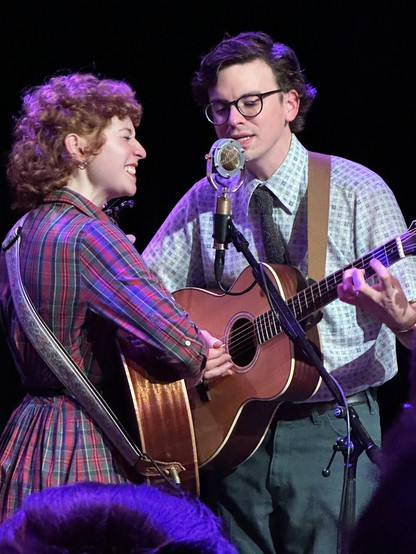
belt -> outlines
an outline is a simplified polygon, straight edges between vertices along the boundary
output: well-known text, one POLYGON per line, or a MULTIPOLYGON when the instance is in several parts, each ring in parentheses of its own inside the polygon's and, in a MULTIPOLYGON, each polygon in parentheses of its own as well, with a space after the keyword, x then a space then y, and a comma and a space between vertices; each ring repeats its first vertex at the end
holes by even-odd
MULTIPOLYGON (((280 406, 279 407, 275 415, 275 420, 290 421, 310 417, 313 413, 320 415, 326 412, 333 410, 339 405, 337 401, 333 400, 333 401, 324 402, 296 403, 285 403, 280 406)), ((367 391, 362 391, 347 397, 346 399, 349 406, 351 406, 368 403, 368 395, 372 396, 375 400, 375 390, 370 389, 367 391)))

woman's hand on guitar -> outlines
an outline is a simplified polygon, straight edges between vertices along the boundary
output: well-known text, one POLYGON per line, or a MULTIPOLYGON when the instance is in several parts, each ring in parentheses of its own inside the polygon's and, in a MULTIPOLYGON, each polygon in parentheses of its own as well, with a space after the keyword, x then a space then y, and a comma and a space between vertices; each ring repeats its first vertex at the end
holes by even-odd
POLYGON ((365 281, 364 269, 350 268, 344 272, 342 282, 338 287, 338 295, 341 300, 364 310, 392 329, 399 336, 409 330, 416 324, 416 312, 406 297, 399 281, 386 268, 378 259, 371 259, 370 264, 377 278, 377 282, 371 286, 365 281))
POLYGON ((220 340, 214 337, 206 330, 201 330, 203 337, 208 348, 208 352, 206 364, 203 373, 203 381, 210 382, 219 378, 225 377, 233 374, 233 366, 231 357, 220 340))

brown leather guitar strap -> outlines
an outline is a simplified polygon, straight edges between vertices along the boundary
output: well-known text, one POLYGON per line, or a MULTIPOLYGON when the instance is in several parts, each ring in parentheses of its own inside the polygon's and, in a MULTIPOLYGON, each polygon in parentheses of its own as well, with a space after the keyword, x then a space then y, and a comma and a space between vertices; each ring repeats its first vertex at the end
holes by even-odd
POLYGON ((329 199, 331 156, 314 152, 309 152, 308 177, 308 277, 316 281, 320 281, 325 275, 326 253, 328 234, 329 199))

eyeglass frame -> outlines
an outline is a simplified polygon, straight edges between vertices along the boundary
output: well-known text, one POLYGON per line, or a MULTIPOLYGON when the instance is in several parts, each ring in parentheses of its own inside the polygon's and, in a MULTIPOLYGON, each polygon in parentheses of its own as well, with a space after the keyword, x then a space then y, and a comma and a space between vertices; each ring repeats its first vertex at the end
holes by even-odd
POLYGON ((205 106, 204 111, 206 117, 209 122, 214 125, 224 125, 228 121, 230 114, 231 106, 235 106, 239 113, 249 120, 259 115, 263 109, 263 99, 270 95, 277 93, 284 92, 282 88, 262 93, 255 94, 251 94, 251 93, 243 95, 236 100, 221 104, 228 109, 227 118, 221 123, 217 123, 211 120, 208 114, 208 109, 215 103, 221 103, 221 101, 211 102, 205 106), (247 115, 242 112, 238 104, 241 100, 249 97, 258 97, 260 101, 260 108, 258 112, 254 115, 247 115))

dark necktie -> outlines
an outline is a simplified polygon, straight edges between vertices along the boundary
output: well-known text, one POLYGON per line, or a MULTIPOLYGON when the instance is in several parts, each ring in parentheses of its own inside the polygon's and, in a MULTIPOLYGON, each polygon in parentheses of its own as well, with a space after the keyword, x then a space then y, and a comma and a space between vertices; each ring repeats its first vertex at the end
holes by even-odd
POLYGON ((261 222, 261 227, 267 262, 281 264, 286 263, 284 245, 281 234, 273 219, 273 197, 271 192, 266 188, 262 186, 258 186, 253 193, 252 199, 257 205, 260 214, 261 222))

